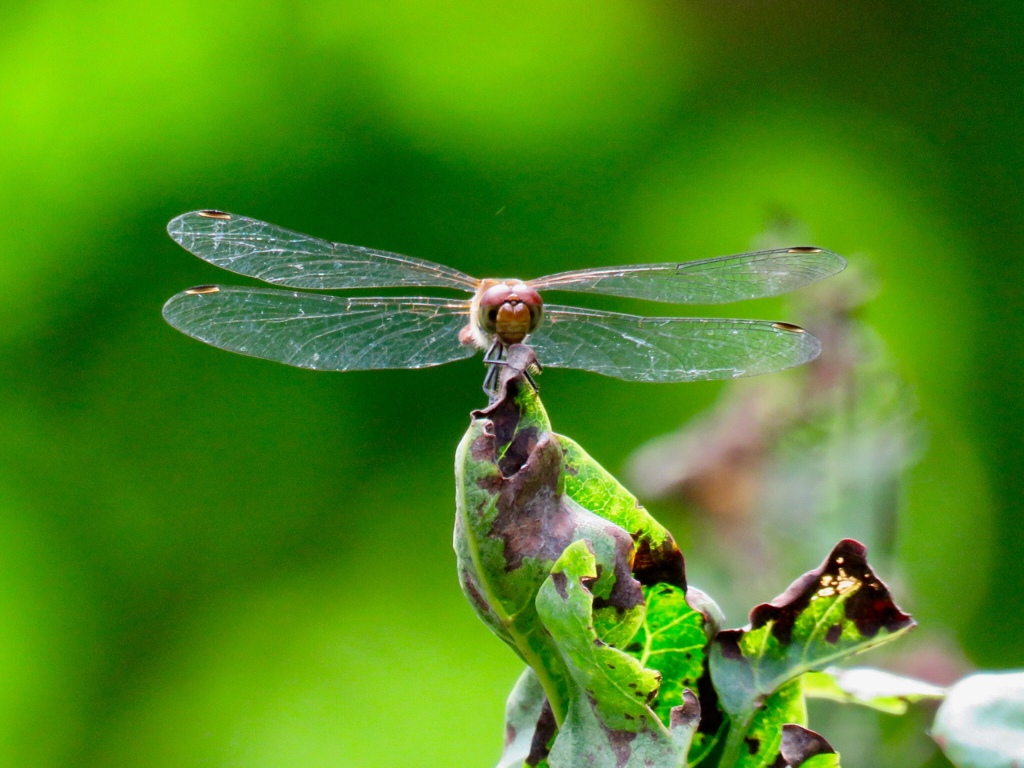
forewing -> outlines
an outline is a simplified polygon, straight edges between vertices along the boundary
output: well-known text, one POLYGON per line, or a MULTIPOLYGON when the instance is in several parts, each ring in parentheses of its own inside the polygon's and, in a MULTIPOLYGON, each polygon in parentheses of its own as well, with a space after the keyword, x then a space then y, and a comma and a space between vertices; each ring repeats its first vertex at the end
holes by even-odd
POLYGON ((773 372, 808 362, 820 353, 820 344, 814 336, 790 324, 753 320, 647 317, 606 312, 580 308, 549 305, 545 307, 543 323, 525 342, 533 347, 541 367, 561 367, 582 369, 630 381, 673 382, 725 379, 773 372))
POLYGON ((388 252, 331 242, 288 230, 262 221, 217 211, 196 211, 173 218, 166 227, 171 237, 185 249, 216 266, 275 285, 307 289, 336 289, 414 286, 437 286, 475 292, 478 283, 476 279, 457 270, 431 262, 388 252))
POLYGON ((395 368, 419 368, 433 366, 471 356, 475 350, 459 343, 459 331, 467 323, 469 302, 432 298, 340 297, 255 288, 206 286, 177 294, 166 303, 162 313, 169 324, 188 335, 219 348, 307 369, 341 371, 395 368))
POLYGON ((813 247, 775 249, 682 263, 649 264, 589 269, 560 273, 529 281, 529 285, 538 290, 561 290, 605 294, 673 303, 716 304, 778 295, 807 285, 839 272, 847 266, 845 260, 837 254, 827 250, 813 247))

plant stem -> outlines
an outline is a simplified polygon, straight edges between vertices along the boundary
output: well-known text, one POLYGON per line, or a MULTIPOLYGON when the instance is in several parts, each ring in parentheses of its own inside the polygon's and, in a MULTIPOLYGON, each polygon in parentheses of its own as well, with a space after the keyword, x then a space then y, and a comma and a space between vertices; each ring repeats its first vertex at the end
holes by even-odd
POLYGON ((750 725, 754 712, 745 713, 742 718, 733 719, 730 723, 726 743, 717 768, 733 768, 738 761, 742 744, 750 725))

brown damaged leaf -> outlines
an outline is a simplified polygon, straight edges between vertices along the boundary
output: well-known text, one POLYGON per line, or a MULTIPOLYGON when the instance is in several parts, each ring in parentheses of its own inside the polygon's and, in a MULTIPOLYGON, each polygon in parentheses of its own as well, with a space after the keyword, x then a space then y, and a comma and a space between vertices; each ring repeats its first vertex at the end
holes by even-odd
POLYGON ((782 738, 778 757, 771 768, 800 768, 806 766, 820 756, 830 755, 835 757, 830 761, 820 759, 816 761, 822 765, 838 765, 838 757, 829 743, 820 734, 795 724, 785 724, 782 729, 782 738))
POLYGON ((635 546, 629 532, 578 504, 565 491, 565 455, 536 393, 520 366, 508 365, 500 370, 497 398, 485 409, 476 412, 456 455, 457 507, 455 546, 463 589, 480 618, 531 666, 548 700, 555 723, 561 724, 566 716, 571 682, 559 649, 537 614, 535 600, 540 587, 563 552, 575 542, 586 541, 594 553, 597 575, 588 587, 594 597, 594 630, 602 641, 613 646, 628 642, 644 617, 644 601, 641 587, 631 574, 635 546))
POLYGON ((865 546, 853 540, 847 539, 839 542, 821 566, 801 576, 780 597, 752 609, 748 628, 719 631, 711 648, 711 673, 723 707, 734 718, 746 720, 768 695, 796 676, 808 671, 820 669, 850 655, 887 641, 907 631, 915 625, 911 617, 896 606, 887 587, 877 577, 867 563, 865 546))
MULTIPOLYGON (((822 565, 798 578, 784 593, 768 603, 756 606, 750 613, 751 629, 757 629, 771 622, 773 634, 782 642, 790 642, 795 621, 814 599, 848 596, 844 603, 844 615, 855 623, 860 634, 868 638, 875 637, 882 628, 892 633, 914 625, 911 618, 896 606, 886 585, 877 578, 868 564, 866 546, 852 539, 845 539, 839 542, 822 565)), ((832 625, 828 631, 834 634, 837 625, 832 625)))

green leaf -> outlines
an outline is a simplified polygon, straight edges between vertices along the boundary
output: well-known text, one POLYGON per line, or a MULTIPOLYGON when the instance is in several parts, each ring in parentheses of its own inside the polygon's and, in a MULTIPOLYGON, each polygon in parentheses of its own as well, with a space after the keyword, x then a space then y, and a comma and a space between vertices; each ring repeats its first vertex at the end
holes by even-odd
POLYGON ((496 768, 519 768, 534 758, 528 765, 537 765, 546 751, 547 743, 555 731, 555 722, 549 707, 545 707, 546 697, 537 675, 531 668, 527 667, 517 681, 506 702, 505 727, 505 746, 496 768), (541 742, 535 746, 535 740, 541 742))
POLYGON ((840 542, 820 567, 803 575, 784 593, 773 601, 753 608, 747 629, 720 631, 711 646, 710 671, 723 708, 736 721, 745 722, 769 695, 790 680, 808 671, 820 669, 845 657, 895 638, 914 626, 913 620, 895 605, 886 586, 874 575, 867 563, 865 546, 848 539, 840 542))
POLYGON ((717 635, 725 619, 724 613, 714 600, 700 589, 690 586, 686 592, 686 599, 688 604, 703 615, 705 635, 709 640, 717 635))
MULTIPOLYGON (((662 679, 658 694, 652 707, 665 725, 670 722, 672 708, 682 702, 685 690, 698 691, 706 669, 706 649, 709 635, 717 631, 722 614, 717 605, 701 591, 691 587, 685 592, 667 583, 644 588, 647 610, 643 625, 626 650, 644 665, 661 673, 662 679)), ((701 722, 698 732, 694 734, 689 756, 691 765, 699 763, 714 749, 726 725, 719 718, 709 717, 701 722)), ((705 713, 713 716, 719 714, 716 708, 705 713)), ((710 706, 715 707, 712 690, 710 706)))
POLYGON ((785 685, 770 696, 752 717, 749 727, 730 730, 722 765, 732 768, 765 768, 776 765, 784 735, 786 724, 806 722, 806 714, 800 681, 796 679, 785 685), (730 753, 737 754, 737 759, 729 760, 730 753))
POLYGON ((845 657, 895 638, 914 626, 913 620, 895 605, 886 586, 874 575, 866 560, 866 548, 858 542, 847 539, 840 542, 820 566, 797 579, 784 593, 769 603, 759 605, 750 612, 750 624, 744 629, 719 631, 710 647, 710 672, 722 708, 730 717, 730 728, 722 758, 722 766, 731 766, 740 757, 742 741, 754 726, 769 696, 805 672, 820 669, 845 657))
POLYGON ((908 704, 927 699, 942 699, 945 695, 945 689, 922 681, 867 667, 845 669, 829 668, 820 672, 809 672, 803 675, 804 693, 806 697, 856 704, 891 714, 902 715, 907 711, 908 704))
POLYGON ((682 703, 671 710, 668 728, 649 706, 657 695, 660 677, 656 671, 644 668, 638 660, 600 640, 593 625, 594 596, 589 588, 597 581, 597 559, 588 541, 580 540, 567 547, 539 591, 537 598, 538 613, 559 649, 574 682, 567 716, 559 731, 548 759, 551 768, 575 768, 583 764, 593 768, 640 768, 647 765, 668 768, 685 765, 687 751, 699 719, 699 705, 693 693, 686 692, 682 703))
POLYGON ((669 724, 671 709, 682 703, 684 689, 696 690, 702 675, 707 641, 704 631, 704 616, 689 606, 684 591, 667 583, 652 587, 645 587, 646 613, 643 624, 626 650, 638 660, 642 666, 656 670, 662 676, 659 691, 652 707, 664 724, 669 724))
POLYGON ((632 572, 644 586, 665 583, 686 589, 684 558, 670 533, 658 523, 629 491, 572 439, 558 434, 558 439, 564 451, 566 493, 575 501, 592 512, 626 530, 637 544, 632 572))
POLYGON ((931 734, 950 760, 960 768, 1016 768, 1024 763, 1024 672, 1005 672, 976 674, 963 679, 951 687, 938 711, 931 734))
POLYGON ((839 753, 826 754, 817 755, 800 764, 801 768, 840 768, 839 753))

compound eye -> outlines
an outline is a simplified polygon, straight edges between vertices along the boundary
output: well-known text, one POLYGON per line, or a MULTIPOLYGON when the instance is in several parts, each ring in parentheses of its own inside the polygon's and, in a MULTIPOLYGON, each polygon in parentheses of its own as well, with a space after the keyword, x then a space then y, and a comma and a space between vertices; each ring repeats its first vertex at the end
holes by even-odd
POLYGON ((543 313, 543 308, 542 304, 527 304, 530 316, 530 333, 533 333, 539 326, 541 322, 543 313))
POLYGON ((478 321, 483 329, 489 333, 495 334, 498 311, 511 294, 510 288, 503 283, 489 287, 481 296, 479 308, 478 321))

